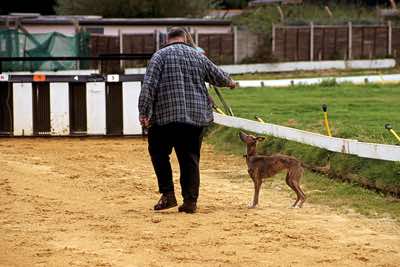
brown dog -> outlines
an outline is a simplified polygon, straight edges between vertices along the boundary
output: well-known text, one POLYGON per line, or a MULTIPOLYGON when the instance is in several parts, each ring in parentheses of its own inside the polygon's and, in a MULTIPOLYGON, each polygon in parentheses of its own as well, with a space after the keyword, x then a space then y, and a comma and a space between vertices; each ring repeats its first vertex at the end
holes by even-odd
POLYGON ((261 141, 265 139, 264 137, 257 137, 240 132, 239 134, 240 138, 247 146, 246 162, 248 166, 248 172, 254 183, 254 191, 253 204, 249 208, 254 208, 257 206, 259 198, 259 192, 264 178, 272 177, 279 172, 286 169, 287 170, 286 181, 287 185, 296 193, 297 197, 296 202, 291 206, 294 208, 301 208, 306 198, 305 194, 300 187, 299 183, 304 171, 302 163, 295 158, 286 155, 276 154, 269 156, 257 155, 256 148, 257 141, 261 141))

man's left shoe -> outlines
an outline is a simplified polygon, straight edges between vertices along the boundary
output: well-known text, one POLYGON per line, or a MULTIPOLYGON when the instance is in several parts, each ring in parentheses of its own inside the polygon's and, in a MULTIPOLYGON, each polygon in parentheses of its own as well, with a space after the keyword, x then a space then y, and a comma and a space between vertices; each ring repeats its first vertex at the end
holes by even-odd
POLYGON ((189 202, 188 201, 184 202, 181 206, 179 206, 178 210, 179 212, 192 213, 196 213, 197 209, 197 205, 196 202, 189 202))
POLYGON ((174 192, 163 193, 158 203, 154 206, 154 210, 162 210, 171 208, 177 206, 177 203, 174 192))

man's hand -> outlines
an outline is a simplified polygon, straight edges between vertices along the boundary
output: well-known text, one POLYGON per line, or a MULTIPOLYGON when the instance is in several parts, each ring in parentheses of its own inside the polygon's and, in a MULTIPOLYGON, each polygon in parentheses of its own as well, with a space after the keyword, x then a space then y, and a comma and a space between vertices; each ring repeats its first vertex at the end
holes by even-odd
POLYGON ((235 81, 231 79, 228 85, 229 88, 232 89, 236 88, 237 85, 235 81))
POLYGON ((145 128, 148 128, 150 124, 150 121, 148 117, 146 116, 140 116, 139 119, 141 126, 145 128))

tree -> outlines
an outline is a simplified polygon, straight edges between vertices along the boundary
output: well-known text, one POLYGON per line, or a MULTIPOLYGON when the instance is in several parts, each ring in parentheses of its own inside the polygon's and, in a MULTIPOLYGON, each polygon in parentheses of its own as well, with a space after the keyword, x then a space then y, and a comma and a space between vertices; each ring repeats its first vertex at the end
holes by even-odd
POLYGON ((150 0, 146 1, 140 0, 57 0, 56 12, 60 15, 100 15, 104 17, 119 17, 123 18, 144 17, 200 17, 206 14, 207 10, 215 4, 215 0, 150 0))
POLYGON ((46 0, 36 1, 14 0, 3 0, 0 6, 0 14, 19 13, 39 13, 43 15, 48 15, 55 14, 53 7, 55 3, 56 0, 46 0))

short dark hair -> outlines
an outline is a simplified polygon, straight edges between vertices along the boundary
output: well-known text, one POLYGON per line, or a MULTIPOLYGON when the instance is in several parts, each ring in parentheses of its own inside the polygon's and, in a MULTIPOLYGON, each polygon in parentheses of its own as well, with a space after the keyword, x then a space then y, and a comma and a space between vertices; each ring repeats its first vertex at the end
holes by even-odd
POLYGON ((176 27, 172 27, 174 28, 169 29, 167 35, 169 39, 175 38, 178 37, 185 37, 187 32, 184 28, 176 27))

